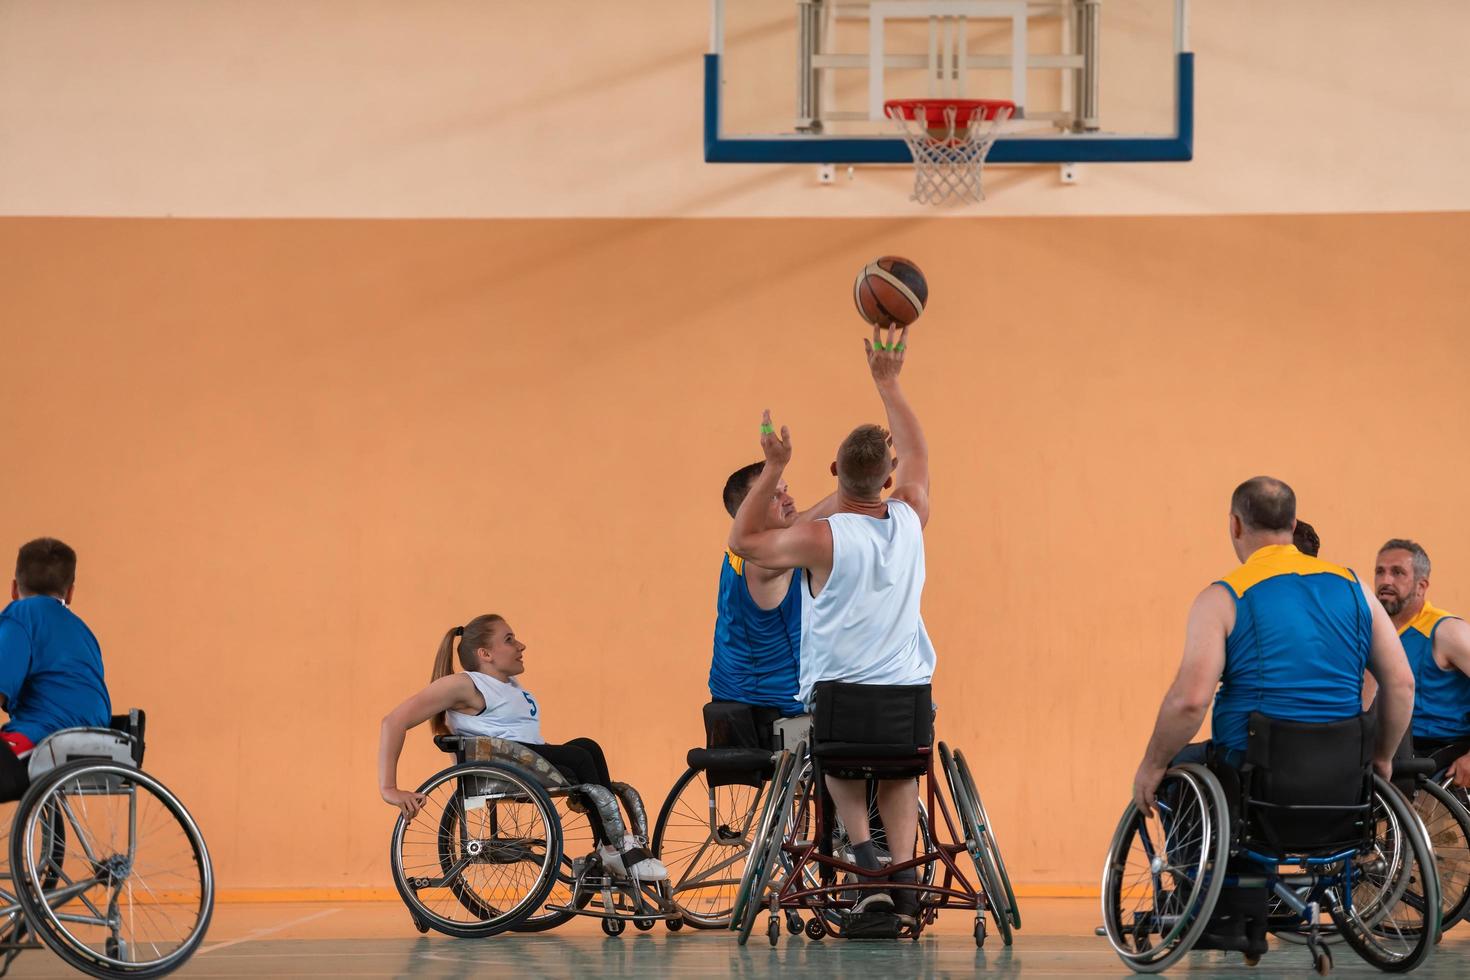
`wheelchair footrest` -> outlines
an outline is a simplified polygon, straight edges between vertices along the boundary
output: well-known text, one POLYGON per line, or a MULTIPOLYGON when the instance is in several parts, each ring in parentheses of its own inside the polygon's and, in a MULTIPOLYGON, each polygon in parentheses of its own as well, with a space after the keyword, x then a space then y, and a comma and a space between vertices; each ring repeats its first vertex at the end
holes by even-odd
POLYGON ((843 938, 853 940, 897 940, 904 926, 898 916, 888 909, 874 909, 848 915, 842 933, 843 938))

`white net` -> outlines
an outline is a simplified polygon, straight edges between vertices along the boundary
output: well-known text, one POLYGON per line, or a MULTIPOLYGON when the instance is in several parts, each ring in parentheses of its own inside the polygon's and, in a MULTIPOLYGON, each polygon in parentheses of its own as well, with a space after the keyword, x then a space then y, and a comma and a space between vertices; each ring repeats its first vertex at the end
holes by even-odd
POLYGON ((999 126, 1010 117, 1013 110, 1009 106, 994 107, 953 105, 922 107, 915 111, 902 105, 890 104, 884 107, 888 117, 898 128, 909 148, 915 165, 915 184, 911 199, 921 204, 939 204, 951 201, 977 203, 984 200, 982 177, 985 160, 999 133, 999 126))

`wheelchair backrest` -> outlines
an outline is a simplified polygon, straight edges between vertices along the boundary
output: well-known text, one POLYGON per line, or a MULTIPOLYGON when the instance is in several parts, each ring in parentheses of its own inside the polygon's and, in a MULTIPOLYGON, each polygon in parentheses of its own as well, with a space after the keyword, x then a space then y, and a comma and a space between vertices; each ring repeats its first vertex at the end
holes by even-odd
POLYGON ((1242 840, 1247 843, 1266 843, 1273 851, 1298 853, 1333 849, 1361 844, 1368 836, 1372 796, 1372 759, 1375 735, 1374 719, 1369 713, 1334 722, 1306 723, 1270 718, 1256 711, 1249 716, 1247 757, 1241 769, 1243 829, 1242 840))
POLYGON ((908 750, 909 755, 918 755, 929 748, 933 739, 933 706, 931 685, 872 685, 823 680, 815 685, 813 692, 812 738, 814 747, 845 745, 881 748, 885 755, 898 754, 900 750, 908 750))
POLYGON ((568 786, 569 782, 557 768, 531 749, 513 741, 483 736, 464 736, 452 735, 435 735, 434 742, 441 750, 454 755, 457 762, 499 762, 511 764, 525 771, 534 778, 545 788, 550 789, 568 786))

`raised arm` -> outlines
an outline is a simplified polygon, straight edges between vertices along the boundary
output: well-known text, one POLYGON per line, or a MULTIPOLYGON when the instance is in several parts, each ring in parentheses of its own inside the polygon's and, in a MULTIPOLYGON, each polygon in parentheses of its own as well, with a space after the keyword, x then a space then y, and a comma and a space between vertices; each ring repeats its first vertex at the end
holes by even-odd
POLYGON ((483 710, 483 702, 470 679, 464 673, 454 673, 437 679, 390 711, 382 720, 380 729, 379 768, 380 792, 385 801, 399 808, 411 820, 425 802, 425 796, 397 788, 397 766, 408 730, 447 710, 483 710))
POLYGON ((766 458, 764 467, 747 494, 736 514, 728 543, 733 552, 766 569, 830 568, 832 551, 830 529, 820 520, 801 521, 788 528, 768 527, 766 502, 774 492, 791 457, 790 429, 782 425, 779 437, 774 431, 768 409, 763 414, 761 428, 761 445, 766 458))
POLYGON ((875 326, 872 340, 864 340, 870 371, 885 408, 893 446, 898 462, 893 475, 894 485, 892 496, 913 506, 923 526, 929 518, 929 496, 930 482, 927 445, 921 426, 899 383, 899 377, 905 358, 909 328, 904 326, 896 335, 893 326, 888 328, 886 342, 880 328, 875 326))
POLYGON ((1374 756, 1374 767, 1386 780, 1391 775, 1393 757, 1412 719, 1415 683, 1413 673, 1391 619, 1367 585, 1363 583, 1362 588, 1371 613, 1371 642, 1368 668, 1378 685, 1378 704, 1377 743, 1374 756))

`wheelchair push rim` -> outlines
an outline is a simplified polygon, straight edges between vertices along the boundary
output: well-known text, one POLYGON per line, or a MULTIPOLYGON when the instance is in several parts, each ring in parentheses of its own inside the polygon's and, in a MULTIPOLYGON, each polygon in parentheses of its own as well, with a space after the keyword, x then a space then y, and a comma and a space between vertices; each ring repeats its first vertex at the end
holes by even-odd
POLYGON ((1364 885, 1363 892, 1351 887, 1335 888, 1333 914, 1343 939, 1367 962, 1385 972, 1405 972, 1417 968, 1432 953, 1440 931, 1441 902, 1438 875, 1427 832, 1407 800, 1390 784, 1375 775, 1374 810, 1375 836, 1394 852, 1384 871, 1365 865, 1349 882, 1364 885))
MULTIPOLYGON (((945 743, 939 742, 940 760, 961 825, 964 846, 976 869, 979 890, 984 894, 984 908, 989 911, 1001 935, 1003 945, 1012 945, 1012 920, 1006 902, 1006 894, 1000 883, 1000 874, 982 833, 979 814, 954 755, 945 743)), ((977 901, 977 928, 982 913, 977 901)))
POLYGON ((1160 785, 1156 814, 1144 816, 1131 801, 1123 813, 1110 846, 1102 881, 1102 911, 1106 937, 1120 958, 1135 972, 1160 972, 1188 952, 1203 932, 1223 887, 1229 840, 1221 819, 1227 807, 1218 780, 1201 766, 1189 765, 1169 769, 1160 785))
POLYGON ((557 880, 562 858, 561 826, 548 793, 533 776, 513 765, 490 761, 454 765, 430 778, 416 790, 428 799, 412 821, 400 814, 394 828, 390 857, 395 886, 417 922, 458 938, 486 937, 510 929, 541 907, 557 880))
POLYGON ((12 881, 28 928, 70 965, 95 977, 155 977, 176 970, 193 954, 203 939, 213 912, 214 884, 212 865, 200 830, 182 803, 157 779, 124 763, 86 760, 59 767, 38 779, 20 800, 9 847, 12 881))
POLYGON ((962 750, 954 749, 955 761, 965 781, 967 791, 976 810, 980 823, 980 831, 992 857, 995 869, 999 875, 999 883, 1004 890, 1012 925, 1017 929, 1021 929, 1021 920, 1013 888, 994 832, 994 828, 962 750))

